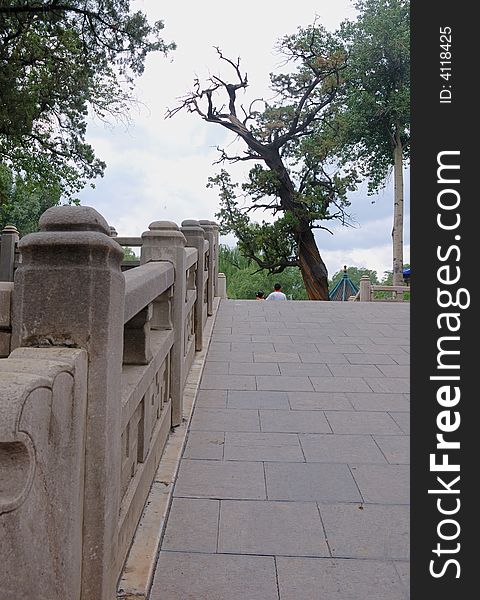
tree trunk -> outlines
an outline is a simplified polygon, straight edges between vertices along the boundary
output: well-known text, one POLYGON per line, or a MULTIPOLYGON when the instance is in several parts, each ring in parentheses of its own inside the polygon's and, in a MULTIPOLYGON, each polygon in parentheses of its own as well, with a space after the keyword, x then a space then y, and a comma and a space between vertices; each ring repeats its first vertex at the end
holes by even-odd
POLYGON ((404 211, 403 207, 404 203, 403 182, 403 149, 399 130, 397 130, 396 135, 394 153, 394 211, 392 235, 393 255, 393 286, 402 285, 403 281, 403 215, 404 211))
POLYGON ((298 251, 299 265, 306 290, 310 300, 320 300, 329 301, 328 290, 328 274, 327 269, 319 253, 312 229, 308 228, 298 234, 298 251))

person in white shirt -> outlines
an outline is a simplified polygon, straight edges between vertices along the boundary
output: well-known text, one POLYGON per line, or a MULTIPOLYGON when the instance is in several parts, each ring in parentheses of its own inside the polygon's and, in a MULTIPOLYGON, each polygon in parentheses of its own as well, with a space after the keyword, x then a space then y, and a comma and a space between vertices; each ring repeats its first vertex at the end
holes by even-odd
POLYGON ((267 301, 270 300, 287 300, 287 298, 285 294, 281 291, 281 285, 277 282, 274 286, 274 291, 269 294, 266 299, 267 301))

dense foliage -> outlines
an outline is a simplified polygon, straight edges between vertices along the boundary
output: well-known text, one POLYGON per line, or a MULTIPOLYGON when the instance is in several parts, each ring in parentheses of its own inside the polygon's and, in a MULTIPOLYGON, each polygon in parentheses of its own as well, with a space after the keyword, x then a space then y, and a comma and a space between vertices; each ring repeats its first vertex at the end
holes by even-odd
POLYGON ((150 26, 142 11, 131 12, 130 0, 0 0, 0 162, 25 177, 33 185, 37 182, 59 186, 62 194, 69 196, 83 187, 87 180, 103 174, 105 163, 96 157, 93 148, 85 141, 88 111, 102 118, 126 115, 134 79, 143 72, 145 57, 152 51, 166 52, 174 47, 165 43, 160 36, 162 21, 150 26))

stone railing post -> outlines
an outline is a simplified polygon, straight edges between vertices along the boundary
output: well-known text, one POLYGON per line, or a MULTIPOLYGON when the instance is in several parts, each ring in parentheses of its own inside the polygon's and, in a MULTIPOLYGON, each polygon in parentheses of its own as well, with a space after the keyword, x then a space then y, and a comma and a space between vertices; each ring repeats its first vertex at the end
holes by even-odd
POLYGON ((197 352, 203 349, 203 330, 204 326, 203 319, 203 302, 205 286, 205 282, 204 273, 205 269, 204 258, 204 246, 205 234, 204 230, 196 220, 186 220, 182 222, 181 231, 185 236, 188 246, 197 248, 198 255, 198 261, 196 273, 196 283, 197 298, 195 308, 195 348, 197 352))
POLYGON ((215 253, 215 229, 210 220, 200 220, 199 223, 205 232, 205 237, 209 243, 208 279, 207 284, 207 312, 209 316, 213 315, 214 284, 214 275, 215 253))
POLYGON ((173 264, 175 271, 175 276, 172 315, 174 334, 174 341, 171 358, 171 386, 172 408, 172 425, 176 426, 182 422, 183 412, 183 389, 184 349, 184 331, 185 317, 184 312, 186 288, 185 246, 186 242, 185 236, 174 222, 166 221, 159 221, 149 224, 149 231, 142 233, 141 264, 153 261, 168 261, 173 264))
POLYGON ((11 282, 13 280, 15 257, 15 247, 19 240, 19 233, 15 226, 8 225, 1 231, 0 254, 0 281, 6 281, 11 282))
POLYGON ((82 206, 62 206, 48 209, 39 220, 40 232, 25 236, 19 243, 23 259, 15 274, 13 298, 13 320, 12 347, 74 347, 86 349, 88 354, 88 371, 85 458, 85 478, 82 565, 82 600, 113 600, 116 590, 116 574, 113 568, 116 553, 120 496, 121 420, 121 392, 120 385, 122 362, 124 299, 125 281, 120 269, 122 250, 110 237, 110 229, 104 218, 93 208, 82 206))
POLYGON ((218 276, 218 296, 221 298, 226 299, 227 297, 227 286, 226 277, 224 273, 219 273, 218 276))
POLYGON ((365 275, 361 277, 360 282, 360 299, 359 297, 360 302, 369 302, 371 299, 371 287, 370 278, 365 275))
POLYGON ((219 296, 219 285, 218 281, 219 269, 219 227, 217 223, 213 221, 211 221, 214 231, 215 251, 213 264, 214 266, 214 297, 219 296))

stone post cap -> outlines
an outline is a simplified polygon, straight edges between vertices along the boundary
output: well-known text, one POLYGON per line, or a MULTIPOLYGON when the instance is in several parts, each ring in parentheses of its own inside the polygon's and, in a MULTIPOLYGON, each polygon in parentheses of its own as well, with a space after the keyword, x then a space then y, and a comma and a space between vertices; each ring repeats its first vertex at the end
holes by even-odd
POLYGON ((214 229, 211 221, 209 220, 199 220, 199 223, 202 228, 206 231, 213 231, 213 229, 214 229))
POLYGON ((168 245, 186 245, 186 238, 176 223, 171 221, 154 221, 149 226, 149 230, 142 233, 141 237, 144 242, 148 242, 151 244, 155 239, 162 240, 157 243, 160 245, 165 245, 165 240, 170 240, 168 245))
POLYGON ((15 234, 19 235, 19 231, 17 229, 14 225, 6 225, 1 232, 3 234, 15 234))
POLYGON ((110 237, 114 237, 113 238, 118 236, 118 233, 114 226, 110 226, 110 237))
POLYGON ((370 277, 367 275, 363 275, 361 278, 361 280, 366 280, 370 281, 370 277))
POLYGON ((111 232, 110 227, 102 215, 92 207, 84 206, 64 205, 49 208, 40 216, 39 225, 41 231, 60 231, 64 232, 69 231, 93 231, 102 233, 110 237, 111 232))
POLYGON ((204 237, 205 230, 203 228, 197 220, 190 219, 182 221, 181 231, 191 235, 193 234, 199 236, 204 237))

